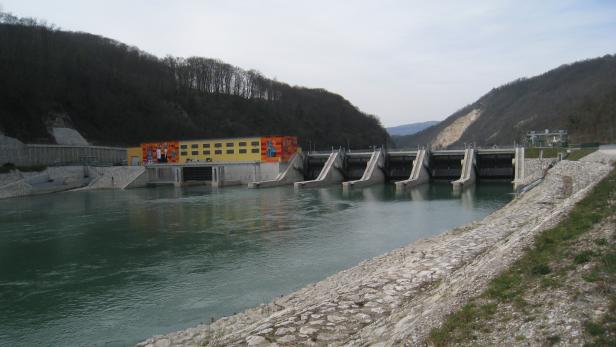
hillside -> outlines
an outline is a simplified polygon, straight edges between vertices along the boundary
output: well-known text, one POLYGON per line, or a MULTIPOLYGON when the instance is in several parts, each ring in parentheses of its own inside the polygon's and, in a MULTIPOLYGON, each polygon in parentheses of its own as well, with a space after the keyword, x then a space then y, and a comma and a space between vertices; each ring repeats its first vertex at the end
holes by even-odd
POLYGON ((407 124, 391 127, 385 128, 390 136, 397 136, 410 135, 416 133, 436 124, 440 122, 437 121, 428 121, 424 122, 419 122, 407 124))
POLYGON ((507 145, 523 141, 528 130, 557 129, 568 129, 570 134, 570 143, 579 143, 596 142, 607 143, 616 141, 616 72, 616 55, 607 55, 601 58, 591 59, 562 66, 538 76, 526 79, 520 79, 492 90, 475 102, 459 110, 437 125, 416 134, 397 138, 397 146, 413 146, 430 144, 434 147, 458 147, 466 143, 475 143, 480 146, 507 145))
POLYGON ((341 96, 321 89, 311 89, 293 86, 266 78, 256 71, 247 71, 217 60, 197 57, 185 58, 171 57, 159 58, 138 49, 110 39, 85 33, 61 31, 31 19, 22 19, 0 12, 0 132, 27 142, 54 143, 49 131, 50 124, 62 117, 62 122, 76 128, 90 143, 106 145, 132 145, 151 140, 279 134, 297 135, 304 147, 328 148, 334 146, 365 147, 387 143, 389 137, 377 118, 363 113, 341 96))

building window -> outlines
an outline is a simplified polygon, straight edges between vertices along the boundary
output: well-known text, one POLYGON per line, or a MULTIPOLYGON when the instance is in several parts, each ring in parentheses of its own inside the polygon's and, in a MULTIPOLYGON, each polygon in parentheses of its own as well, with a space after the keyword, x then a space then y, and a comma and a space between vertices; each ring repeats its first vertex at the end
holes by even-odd
POLYGON ((187 149, 187 145, 183 144, 182 146, 181 144, 181 149, 187 149))
POLYGON ((204 150, 203 153, 203 155, 210 155, 210 151, 208 150, 204 150))
POLYGON ((230 142, 226 143, 226 146, 229 147, 233 147, 234 145, 234 143, 233 142, 230 142))
POLYGON ((253 153, 259 153, 260 151, 260 149, 256 148, 254 148, 250 151, 253 153))
POLYGON ((210 144, 209 143, 205 143, 201 146, 204 148, 210 148, 210 144))
POLYGON ((248 144, 245 142, 239 142, 239 146, 242 147, 244 147, 248 144))
POLYGON ((225 152, 228 154, 234 154, 234 150, 232 149, 230 149, 225 152))
POLYGON ((222 143, 215 143, 215 147, 218 148, 222 147, 222 143))
POLYGON ((239 149, 239 153, 242 154, 248 153, 247 152, 247 150, 245 149, 239 149))
POLYGON ((198 144, 191 144, 191 148, 198 148, 198 144))
POLYGON ((222 150, 215 150, 215 154, 217 155, 221 155, 222 154, 222 150))
POLYGON ((186 151, 182 151, 180 154, 183 156, 187 156, 187 152, 186 151))
POLYGON ((253 146, 259 146, 260 144, 260 142, 258 141, 252 141, 251 144, 253 146))
POLYGON ((191 154, 194 155, 198 155, 198 151, 192 151, 191 154))

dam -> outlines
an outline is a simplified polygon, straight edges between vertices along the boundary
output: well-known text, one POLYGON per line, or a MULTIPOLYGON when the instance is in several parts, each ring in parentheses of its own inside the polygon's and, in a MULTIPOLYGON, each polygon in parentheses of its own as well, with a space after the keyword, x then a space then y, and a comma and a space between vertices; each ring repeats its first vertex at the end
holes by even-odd
POLYGON ((248 183, 250 188, 260 188, 294 184, 295 188, 314 188, 341 184, 345 190, 349 190, 387 182, 395 183, 396 190, 400 191, 433 181, 451 182, 454 189, 462 189, 482 180, 498 180, 511 182, 517 190, 524 173, 524 148, 480 149, 469 148, 462 150, 441 150, 429 151, 425 149, 409 150, 390 150, 380 149, 353 151, 343 151, 296 153, 287 166, 275 179, 248 183))

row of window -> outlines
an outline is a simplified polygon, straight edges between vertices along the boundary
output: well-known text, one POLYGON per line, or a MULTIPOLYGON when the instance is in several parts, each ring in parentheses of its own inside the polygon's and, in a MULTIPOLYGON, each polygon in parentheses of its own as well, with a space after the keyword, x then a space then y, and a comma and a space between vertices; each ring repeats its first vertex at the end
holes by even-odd
MULTIPOLYGON (((251 153, 260 153, 260 149, 258 148, 253 148, 252 150, 251 148, 251 153)), ((238 150, 239 154, 245 154, 247 153, 247 149, 240 149, 238 150)), ((212 151, 208 150, 205 150, 201 153, 204 155, 210 155, 212 151)), ((233 154, 236 152, 232 149, 228 149, 227 151, 226 149, 226 154, 233 154)), ((215 150, 214 153, 216 155, 222 155, 223 150, 215 150)), ((180 154, 183 156, 187 156, 188 152, 183 150, 180 154)), ((198 155, 200 151, 191 151, 191 155, 198 155)))
MULTIPOLYGON (((260 146, 260 142, 258 141, 252 141, 250 146, 260 146)), ((240 142, 238 143, 239 147, 245 147, 247 146, 247 142, 240 142)), ((225 147, 234 147, 234 143, 232 142, 227 142, 225 147)), ((221 148, 223 144, 221 143, 216 143, 215 142, 214 147, 219 148, 221 148)), ((204 148, 210 148, 210 144, 209 143, 205 143, 201 145, 204 148)), ((195 149, 199 147, 199 144, 191 144, 191 149, 195 149)), ((188 145, 184 144, 182 146, 181 144, 181 149, 187 149, 188 145)))

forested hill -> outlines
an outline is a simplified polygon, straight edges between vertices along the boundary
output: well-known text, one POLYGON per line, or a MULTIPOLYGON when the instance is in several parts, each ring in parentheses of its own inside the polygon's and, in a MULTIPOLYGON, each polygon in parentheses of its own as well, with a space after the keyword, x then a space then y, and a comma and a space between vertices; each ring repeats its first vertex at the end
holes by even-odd
POLYGON ((104 37, 83 33, 61 31, 32 20, 24 20, 0 13, 0 132, 28 142, 52 142, 47 127, 58 114, 70 116, 68 121, 92 143, 108 145, 131 145, 150 140, 281 134, 297 135, 305 148, 309 142, 318 148, 350 145, 355 148, 385 144, 389 137, 377 118, 363 113, 342 97, 324 90, 296 87, 266 78, 256 71, 247 71, 217 60, 197 57, 187 58, 167 57, 161 59, 138 49, 104 37))
POLYGON ((569 129, 570 143, 587 143, 592 142, 611 143, 616 142, 616 55, 607 55, 603 57, 564 65, 538 76, 527 79, 521 79, 494 89, 472 104, 461 109, 440 123, 421 132, 394 139, 399 146, 411 146, 431 144, 436 147, 456 147, 468 143, 486 146, 495 145, 513 145, 514 141, 523 141, 527 132, 531 130, 556 129, 569 129))

